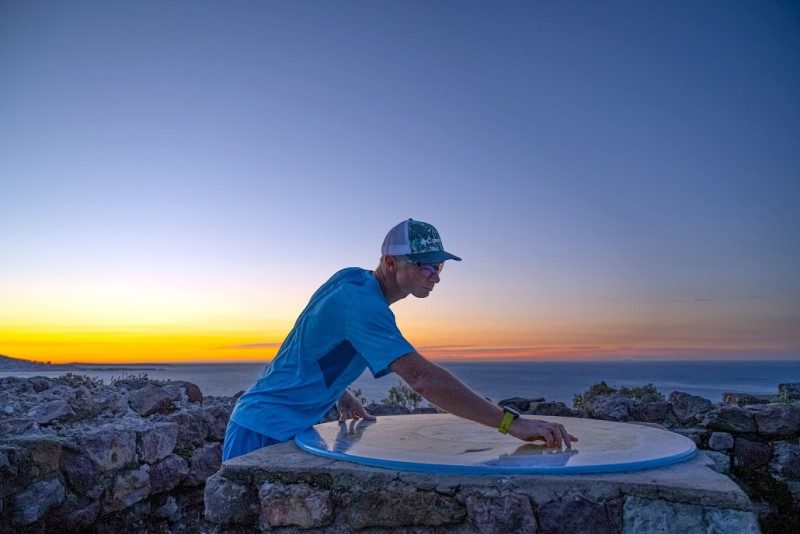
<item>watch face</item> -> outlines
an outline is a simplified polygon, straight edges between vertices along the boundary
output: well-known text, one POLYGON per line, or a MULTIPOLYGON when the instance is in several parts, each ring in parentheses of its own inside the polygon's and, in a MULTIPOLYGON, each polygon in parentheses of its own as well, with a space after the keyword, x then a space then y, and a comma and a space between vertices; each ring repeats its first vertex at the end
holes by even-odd
POLYGON ((514 417, 518 417, 521 415, 520 412, 513 408, 509 406, 504 406, 503 409, 504 412, 507 413, 514 415, 514 417))

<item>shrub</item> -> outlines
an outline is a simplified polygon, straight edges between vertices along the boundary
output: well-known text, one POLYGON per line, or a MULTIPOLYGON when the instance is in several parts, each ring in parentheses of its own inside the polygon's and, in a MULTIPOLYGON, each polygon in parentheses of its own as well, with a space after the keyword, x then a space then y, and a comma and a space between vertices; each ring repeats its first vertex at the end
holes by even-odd
POLYGON ((626 397, 631 398, 638 403, 663 402, 665 399, 664 395, 657 390, 652 383, 643 386, 631 387, 624 386, 618 389, 608 385, 604 380, 589 387, 584 393, 574 395, 573 400, 573 406, 577 409, 586 409, 586 403, 591 396, 602 395, 617 393, 626 397))
POLYGON ((393 405, 402 406, 412 410, 416 408, 421 403, 422 399, 421 395, 420 395, 408 386, 399 382, 396 386, 391 387, 388 392, 388 397, 382 400, 381 403, 387 405, 393 405))
POLYGON ((58 377, 64 382, 72 387, 79 387, 84 386, 90 389, 94 389, 101 386, 105 385, 103 379, 82 374, 78 374, 72 372, 68 372, 58 377))
POLYGON ((619 389, 619 393, 624 396, 632 398, 636 401, 641 403, 658 402, 663 402, 665 399, 664 395, 657 390, 652 383, 638 387, 623 387, 619 389))

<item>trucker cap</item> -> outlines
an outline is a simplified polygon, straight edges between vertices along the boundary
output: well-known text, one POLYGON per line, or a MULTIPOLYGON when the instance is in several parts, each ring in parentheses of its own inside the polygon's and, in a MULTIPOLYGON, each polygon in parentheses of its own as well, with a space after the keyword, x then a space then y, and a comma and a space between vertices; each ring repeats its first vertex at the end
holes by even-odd
POLYGON ((461 261, 459 257, 444 251, 440 235, 433 225, 424 222, 408 219, 394 226, 385 237, 381 250, 382 255, 403 256, 409 260, 415 262, 436 263, 451 259, 461 261))

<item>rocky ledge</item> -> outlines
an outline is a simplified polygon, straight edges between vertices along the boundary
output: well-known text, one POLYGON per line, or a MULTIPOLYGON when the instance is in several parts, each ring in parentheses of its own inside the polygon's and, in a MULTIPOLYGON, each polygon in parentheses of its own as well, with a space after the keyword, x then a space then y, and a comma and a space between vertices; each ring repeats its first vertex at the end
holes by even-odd
POLYGON ((10 377, 0 379, 0 532, 49 531, 76 532, 88 529, 96 531, 199 531, 203 505, 203 491, 206 479, 220 468, 221 443, 234 399, 226 397, 205 397, 196 385, 186 382, 161 382, 140 378, 119 379, 109 386, 77 374, 52 379, 37 377, 26 379, 10 377))
MULTIPOLYGON (((535 524, 540 531, 559 531, 552 523, 560 512, 572 526, 579 521, 601 521, 608 529, 653 530, 656 521, 691 521, 692 529, 735 531, 723 527, 730 518, 747 531, 749 503, 739 487, 747 493, 764 532, 800 531, 800 384, 781 384, 776 395, 725 394, 722 404, 677 391, 665 398, 648 387, 616 390, 603 384, 577 397, 572 407, 540 398, 516 398, 504 400, 526 414, 599 418, 659 425, 692 438, 716 469, 713 488, 681 493, 660 476, 661 469, 629 475, 636 483, 621 482, 618 476, 526 477, 526 484, 515 486, 517 478, 474 477, 472 485, 444 478, 435 484, 424 477, 315 459, 286 444, 255 453, 220 467, 220 451, 226 425, 235 397, 205 397, 196 385, 183 381, 161 382, 135 376, 105 384, 76 374, 55 378, 0 378, 0 532, 82 531, 113 532, 121 530, 167 532, 261 528, 299 528, 384 530, 402 524, 420 532, 453 528, 469 531, 502 531, 486 526, 515 516, 523 529, 535 524), (444 503, 441 518, 417 519, 398 498, 413 503, 444 503), (708 500, 716 489, 725 488, 723 500, 708 500), (590 488, 602 478, 602 496, 590 488), (644 481, 651 475, 658 484, 648 487, 644 481), (545 495, 537 487, 560 488, 545 495), (673 488, 661 494, 660 483, 673 488), (353 500, 364 494, 364 503, 353 500)), ((367 407, 378 414, 427 413, 437 409, 376 405, 367 407)), ((708 467, 694 465, 694 475, 708 477, 708 467)), ((333 409, 325 419, 338 417, 333 409)))
POLYGON ((313 456, 297 448, 292 442, 268 447, 226 462, 208 481, 205 492, 205 528, 210 532, 295 531, 303 529, 329 533, 352 532, 458 532, 462 533, 571 532, 611 533, 624 532, 720 532, 759 533, 757 521, 746 495, 729 478, 709 468, 714 463, 703 456, 667 468, 630 473, 594 475, 516 475, 468 476, 394 471, 313 456))
POLYGON ((714 469, 727 475, 743 489, 752 500, 764 532, 800 532, 800 383, 780 384, 774 395, 754 395, 746 393, 724 393, 721 403, 675 390, 666 399, 650 386, 635 388, 612 388, 601 382, 582 395, 577 395, 571 409, 561 402, 545 402, 542 398, 526 399, 516 398, 503 400, 499 404, 510 404, 526 414, 583 417, 620 421, 647 422, 687 436, 714 462, 714 469))

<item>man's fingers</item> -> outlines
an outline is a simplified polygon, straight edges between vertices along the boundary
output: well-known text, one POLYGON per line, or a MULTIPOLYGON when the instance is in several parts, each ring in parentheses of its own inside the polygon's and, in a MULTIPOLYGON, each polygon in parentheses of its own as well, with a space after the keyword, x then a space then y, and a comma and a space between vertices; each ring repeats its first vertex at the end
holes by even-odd
POLYGON ((563 425, 559 424, 558 426, 558 430, 560 434, 562 444, 567 448, 571 448, 571 444, 570 437, 565 428, 563 425))
POLYGON ((554 446, 559 449, 562 448, 562 436, 561 431, 559 427, 559 425, 555 425, 555 427, 553 430, 554 442, 554 446))
POLYGON ((548 447, 553 447, 554 441, 553 435, 551 431, 546 426, 543 430, 542 435, 548 447))

